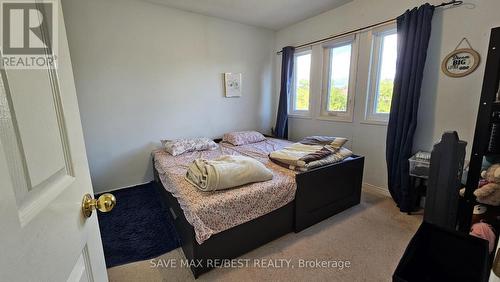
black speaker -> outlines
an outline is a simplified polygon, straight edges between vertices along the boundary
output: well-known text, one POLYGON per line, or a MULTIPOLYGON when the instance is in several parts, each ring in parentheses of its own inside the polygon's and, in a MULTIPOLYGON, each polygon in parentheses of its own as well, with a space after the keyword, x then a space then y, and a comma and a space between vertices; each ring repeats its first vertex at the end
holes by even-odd
POLYGON ((459 140, 457 132, 445 132, 442 136, 441 142, 435 144, 431 154, 431 158, 424 216, 424 220, 435 225, 450 229, 456 229, 459 198, 459 191, 461 187, 461 180, 465 155, 466 142, 459 140))

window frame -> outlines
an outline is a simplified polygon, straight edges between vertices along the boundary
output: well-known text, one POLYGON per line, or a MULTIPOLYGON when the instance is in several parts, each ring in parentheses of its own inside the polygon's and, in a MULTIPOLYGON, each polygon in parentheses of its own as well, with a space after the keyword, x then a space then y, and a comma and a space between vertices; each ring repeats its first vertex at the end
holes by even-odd
POLYGON ((353 122, 354 106, 356 87, 357 64, 358 54, 358 43, 356 33, 348 36, 326 42, 322 44, 323 57, 322 86, 320 107, 321 107, 319 119, 336 121, 353 122), (329 111, 328 108, 329 98, 330 80, 331 66, 330 57, 331 49, 344 46, 346 45, 351 45, 351 52, 348 87, 348 95, 346 111, 329 111))
POLYGON ((304 50, 295 51, 293 61, 294 59, 294 64, 293 68, 292 79, 290 86, 291 87, 290 98, 288 105, 288 115, 294 117, 311 117, 312 99, 311 87, 312 81, 312 50, 311 48, 308 48, 304 50), (304 55, 311 55, 311 60, 309 74, 309 106, 307 110, 296 110, 295 107, 296 97, 297 61, 297 57, 301 56, 304 55))
POLYGON ((380 74, 382 63, 383 38, 388 35, 397 34, 397 27, 395 23, 391 24, 387 25, 371 30, 371 50, 368 85, 367 91, 368 91, 367 95, 365 119, 366 122, 374 122, 384 124, 388 123, 390 113, 376 113, 376 104, 378 99, 379 91, 378 92, 380 74))

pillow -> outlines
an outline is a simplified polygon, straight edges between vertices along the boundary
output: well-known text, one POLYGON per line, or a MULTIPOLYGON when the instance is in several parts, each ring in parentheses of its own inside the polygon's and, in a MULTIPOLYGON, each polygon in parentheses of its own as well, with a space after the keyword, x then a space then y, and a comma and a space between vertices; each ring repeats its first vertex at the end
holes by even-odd
POLYGON ((335 149, 337 149, 343 146, 348 140, 347 138, 340 137, 320 136, 308 136, 310 137, 306 137, 300 141, 298 142, 307 145, 330 145, 335 149))
POLYGON ((240 132, 235 132, 227 133, 223 135, 223 141, 231 144, 236 146, 254 143, 259 142, 266 140, 266 137, 262 134, 256 131, 242 131, 240 132))
POLYGON ((204 137, 198 138, 188 138, 172 140, 161 140, 161 142, 164 147, 171 155, 176 156, 188 152, 196 151, 211 150, 217 148, 218 146, 214 141, 208 138, 204 137))

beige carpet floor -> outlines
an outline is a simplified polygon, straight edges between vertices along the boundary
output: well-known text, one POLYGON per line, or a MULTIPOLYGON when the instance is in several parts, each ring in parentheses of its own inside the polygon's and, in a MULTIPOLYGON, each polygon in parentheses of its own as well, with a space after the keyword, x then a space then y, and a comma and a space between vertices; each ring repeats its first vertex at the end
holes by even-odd
MULTIPOLYGON (((391 281, 392 274, 410 239, 422 221, 422 215, 407 215, 400 212, 390 198, 369 189, 364 189, 361 204, 296 234, 290 233, 253 251, 240 257, 249 260, 249 267, 241 268, 218 268, 200 276, 198 281, 341 281, 391 281), (351 267, 338 268, 328 268, 308 266, 302 267, 300 260, 338 261, 349 262, 351 267), (263 263, 278 265, 279 260, 283 261, 283 268, 271 267, 263 268, 263 263), (290 267, 286 267, 285 259, 290 261, 290 267)), ((184 256, 181 249, 176 249, 156 259, 133 263, 108 269, 109 281, 190 281, 195 280, 188 268, 179 266, 184 256), (163 264, 176 261, 177 267, 160 265, 160 259, 163 264)))

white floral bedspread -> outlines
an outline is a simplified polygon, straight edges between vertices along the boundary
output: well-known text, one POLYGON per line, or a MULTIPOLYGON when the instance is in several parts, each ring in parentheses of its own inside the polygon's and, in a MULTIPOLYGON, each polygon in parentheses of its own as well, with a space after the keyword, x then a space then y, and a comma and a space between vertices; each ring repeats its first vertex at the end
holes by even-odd
POLYGON ((188 222, 194 227, 197 242, 201 244, 213 235, 259 217, 284 206, 294 200, 296 188, 295 172, 275 164, 269 160, 268 156, 270 152, 281 149, 292 143, 287 141, 269 138, 265 141, 239 146, 234 146, 227 143, 220 143, 217 149, 210 151, 200 151, 182 154, 174 157, 161 148, 153 152, 155 166, 159 173, 160 179, 164 186, 178 201, 188 222), (243 155, 252 157, 260 161, 273 171, 273 179, 269 181, 250 184, 227 190, 212 192, 202 192, 196 188, 184 179, 188 165, 196 158, 214 159, 222 155, 243 155))

